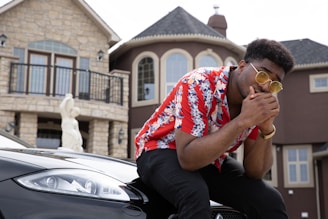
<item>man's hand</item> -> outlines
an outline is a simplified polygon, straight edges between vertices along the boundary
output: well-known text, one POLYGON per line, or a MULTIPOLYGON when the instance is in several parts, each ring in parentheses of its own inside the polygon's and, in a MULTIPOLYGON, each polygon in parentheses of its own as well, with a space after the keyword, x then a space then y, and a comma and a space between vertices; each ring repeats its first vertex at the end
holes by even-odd
POLYGON ((275 118, 279 113, 280 107, 278 101, 276 97, 270 93, 255 93, 254 87, 250 87, 250 91, 248 96, 244 99, 240 115, 239 116, 243 118, 247 123, 249 127, 257 124, 263 133, 269 133, 272 129, 272 125, 275 118))

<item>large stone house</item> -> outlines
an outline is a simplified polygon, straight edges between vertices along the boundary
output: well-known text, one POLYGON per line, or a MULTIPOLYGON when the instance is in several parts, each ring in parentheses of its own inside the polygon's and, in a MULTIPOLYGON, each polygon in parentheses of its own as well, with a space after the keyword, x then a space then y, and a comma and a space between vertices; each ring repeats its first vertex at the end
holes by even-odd
MULTIPOLYGON (((328 46, 320 44, 309 39, 299 39, 281 42, 292 51, 296 61, 295 69, 286 76, 284 83, 284 91, 278 94, 281 105, 281 112, 276 121, 277 133, 273 139, 274 146, 273 151, 275 161, 271 171, 266 175, 266 180, 278 189, 285 198, 290 218, 311 218, 316 219, 328 217, 328 188, 328 180, 324 170, 328 168, 328 153, 327 149, 328 135, 326 125, 328 121, 328 46)), ((119 69, 131 72, 130 79, 129 118, 129 156, 134 157, 134 149, 133 140, 136 133, 162 101, 172 87, 181 76, 194 68, 205 66, 233 65, 243 58, 245 47, 237 45, 229 40, 226 35, 227 23, 223 15, 215 14, 210 17, 207 25, 201 22, 180 7, 178 7, 121 46, 110 54, 111 69, 119 69)), ((234 155, 238 160, 242 160, 242 149, 234 155)))
POLYGON ((74 97, 75 106, 79 107, 81 112, 78 118, 80 131, 83 139, 83 149, 88 152, 119 157, 126 157, 127 145, 128 99, 128 87, 129 73, 125 71, 109 71, 107 50, 121 40, 117 34, 82 0, 53 0, 49 1, 37 0, 14 0, 0 7, 0 32, 1 36, 0 57, 0 128, 6 129, 29 143, 38 147, 56 148, 61 146, 61 121, 59 106, 66 93, 71 93, 74 97))

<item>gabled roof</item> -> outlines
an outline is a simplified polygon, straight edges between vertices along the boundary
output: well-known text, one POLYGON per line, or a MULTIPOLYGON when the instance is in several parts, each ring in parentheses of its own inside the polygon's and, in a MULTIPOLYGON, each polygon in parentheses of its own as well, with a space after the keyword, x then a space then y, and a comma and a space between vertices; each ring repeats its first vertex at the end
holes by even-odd
POLYGON ((300 65, 319 64, 327 64, 328 62, 328 46, 327 46, 305 38, 306 39, 304 39, 285 41, 280 42, 285 45, 292 53, 295 59, 296 65, 300 65))
MULTIPOLYGON (((107 36, 109 46, 113 46, 114 45, 121 40, 119 36, 108 26, 106 22, 104 22, 98 14, 83 0, 75 0, 71 1, 73 2, 94 22, 107 36)), ((25 0, 13 0, 0 7, 0 14, 1 14, 9 10, 19 4, 23 2, 25 0)))
POLYGON ((225 38, 224 36, 209 26, 203 23, 190 14, 181 7, 179 6, 162 18, 142 32, 133 38, 134 39, 154 36, 177 35, 201 35, 221 38, 225 38))

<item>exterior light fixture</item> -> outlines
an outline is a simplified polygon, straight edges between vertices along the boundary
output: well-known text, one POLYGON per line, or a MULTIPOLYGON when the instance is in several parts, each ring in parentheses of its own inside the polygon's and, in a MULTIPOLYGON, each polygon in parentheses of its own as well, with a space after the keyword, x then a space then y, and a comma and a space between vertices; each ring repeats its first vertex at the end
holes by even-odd
POLYGON ((0 35, 0 45, 1 47, 5 47, 6 39, 7 41, 7 36, 5 34, 1 34, 3 35, 0 35))
POLYGON ((124 136, 124 132, 122 128, 119 130, 118 137, 118 144, 121 144, 123 140, 124 136))
POLYGON ((15 121, 11 121, 13 122, 8 122, 5 129, 6 132, 11 132, 13 128, 14 128, 16 124, 15 125, 15 121))
POLYGON ((99 50, 97 54, 97 61, 102 61, 103 60, 104 52, 101 50, 99 50))

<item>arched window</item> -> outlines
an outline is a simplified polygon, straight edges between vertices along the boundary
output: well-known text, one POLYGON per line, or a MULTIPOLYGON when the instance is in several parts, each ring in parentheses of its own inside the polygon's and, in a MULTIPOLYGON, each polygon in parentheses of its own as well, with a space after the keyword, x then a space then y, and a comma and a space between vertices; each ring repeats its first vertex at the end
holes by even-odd
POLYGON ((182 54, 178 53, 174 53, 170 55, 169 55, 166 61, 166 78, 165 83, 166 81, 166 95, 168 94, 177 82, 182 76, 188 72, 188 65, 187 58, 182 54))
POLYGON ((197 68, 202 67, 218 67, 223 65, 222 59, 221 59, 219 55, 218 55, 210 49, 206 49, 198 54, 195 58, 196 62, 196 66, 197 68))
POLYGON ((159 94, 158 96, 159 84, 159 76, 158 67, 159 63, 157 55, 153 52, 145 51, 137 56, 134 60, 132 64, 133 68, 132 69, 132 91, 131 89, 132 105, 133 107, 149 105, 154 104, 158 104, 159 100, 158 101, 159 94))
POLYGON ((228 66, 236 66, 238 62, 233 58, 231 57, 227 57, 225 60, 225 65, 228 66))
POLYGON ((218 65, 217 61, 211 56, 210 55, 207 55, 200 57, 199 62, 199 66, 197 67, 217 67, 218 65))
POLYGON ((138 64, 138 86, 137 90, 138 96, 137 94, 138 101, 146 100, 150 100, 155 98, 155 85, 154 66, 154 62, 152 58, 148 57, 146 57, 141 60, 138 64))

